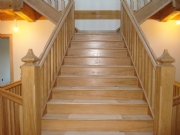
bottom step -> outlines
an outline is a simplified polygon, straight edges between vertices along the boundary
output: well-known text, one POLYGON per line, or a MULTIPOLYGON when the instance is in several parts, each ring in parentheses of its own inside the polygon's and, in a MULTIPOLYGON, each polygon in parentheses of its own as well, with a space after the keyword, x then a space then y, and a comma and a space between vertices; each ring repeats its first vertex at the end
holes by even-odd
POLYGON ((71 115, 63 114, 46 114, 42 119, 42 130, 46 130, 73 131, 112 131, 131 132, 135 132, 133 131, 140 132, 145 132, 153 131, 153 121, 151 117, 147 115, 101 115, 93 114, 95 115, 89 114, 69 114, 71 115))
POLYGON ((102 131, 100 132, 84 131, 49 131, 43 130, 41 135, 153 135, 153 132, 117 132, 119 131, 115 132, 106 132, 102 131))

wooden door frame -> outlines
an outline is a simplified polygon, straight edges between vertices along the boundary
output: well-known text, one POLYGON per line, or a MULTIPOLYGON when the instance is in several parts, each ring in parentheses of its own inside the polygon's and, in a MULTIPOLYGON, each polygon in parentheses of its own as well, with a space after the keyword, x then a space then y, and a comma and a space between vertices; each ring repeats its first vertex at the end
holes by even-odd
POLYGON ((12 34, 0 34, 0 38, 8 38, 9 40, 9 46, 10 60, 10 82, 14 82, 14 77, 13 64, 13 51, 12 38, 12 34))

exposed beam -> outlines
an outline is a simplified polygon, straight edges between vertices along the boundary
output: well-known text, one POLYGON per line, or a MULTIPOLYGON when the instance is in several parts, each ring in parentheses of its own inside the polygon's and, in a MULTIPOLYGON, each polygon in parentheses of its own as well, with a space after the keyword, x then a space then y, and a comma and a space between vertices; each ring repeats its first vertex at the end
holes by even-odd
POLYGON ((178 9, 180 12, 180 0, 174 0, 173 3, 173 4, 177 11, 178 9))
POLYGON ((19 11, 14 11, 17 15, 26 20, 30 22, 35 22, 36 18, 35 13, 36 11, 26 4, 24 3, 23 9, 22 7, 19 11))
POLYGON ((135 15, 136 18, 140 25, 142 23, 153 15, 159 11, 167 5, 173 1, 169 0, 155 0, 153 1, 152 1, 136 12, 135 15))
POLYGON ((114 10, 116 11, 110 10, 77 10, 79 11, 75 11, 75 19, 120 19, 120 15, 121 15, 119 10, 114 10))
POLYGON ((20 10, 23 6, 23 0, 12 0, 13 6, 13 10, 20 10))
MULTIPOLYGON (((3 21, 13 21, 15 19, 14 15, 10 15, 3 12, 0 12, 0 20, 3 21)), ((16 19, 19 20, 25 20, 21 18, 22 17, 17 16, 16 19)))
POLYGON ((177 11, 176 12, 175 6, 174 8, 171 2, 170 4, 169 4, 160 11, 160 20, 161 22, 165 22, 172 19, 173 18, 180 13, 177 11))
POLYGON ((159 20, 162 22, 167 22, 169 20, 173 20, 173 18, 180 14, 180 11, 175 11, 173 12, 164 18, 165 19, 159 20))
POLYGON ((11 10, 1 10, 1 12, 6 13, 8 15, 15 16, 16 14, 11 10))
POLYGON ((14 4, 10 1, 6 2, 4 1, 0 1, 0 9, 12 9, 13 5, 14 4))
POLYGON ((44 16, 54 23, 55 24, 57 24, 59 19, 61 15, 61 13, 57 11, 57 10, 50 6, 45 2, 41 0, 25 0, 24 2, 30 6, 35 10, 40 13, 40 14, 44 16))

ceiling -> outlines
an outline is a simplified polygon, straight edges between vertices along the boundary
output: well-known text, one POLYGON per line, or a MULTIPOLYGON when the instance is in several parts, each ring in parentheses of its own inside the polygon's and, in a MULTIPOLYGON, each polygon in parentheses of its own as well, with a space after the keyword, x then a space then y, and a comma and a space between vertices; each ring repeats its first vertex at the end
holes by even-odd
MULTIPOLYGON (((47 20, 46 18, 37 12, 29 6, 26 4, 24 2, 22 8, 19 8, 19 10, 15 10, 11 9, 12 7, 12 3, 5 2, 7 3, 5 4, 4 5, 1 1, 0 4, 0 20, 3 21, 13 21, 14 19, 21 20, 27 20, 29 22, 35 22, 37 20, 47 20)), ((180 18, 180 11, 176 10, 176 8, 172 6, 172 3, 171 3, 165 7, 160 11, 149 18, 152 19, 158 20, 162 22, 167 22, 169 20, 179 20, 180 18)), ((83 14, 82 12, 81 14, 83 14)))
POLYGON ((29 22, 35 22, 37 20, 47 20, 46 18, 37 12, 29 6, 27 4, 23 3, 23 7, 18 10, 14 10, 9 8, 10 9, 2 9, 1 7, 0 12, 0 20, 3 21, 13 21, 14 19, 21 20, 27 20, 29 22))

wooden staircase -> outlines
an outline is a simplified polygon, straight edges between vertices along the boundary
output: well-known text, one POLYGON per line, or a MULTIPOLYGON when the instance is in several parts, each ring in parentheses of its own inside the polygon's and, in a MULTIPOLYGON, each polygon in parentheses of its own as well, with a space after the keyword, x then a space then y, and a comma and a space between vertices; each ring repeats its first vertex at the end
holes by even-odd
POLYGON ((42 118, 42 135, 153 135, 153 120, 149 112, 149 108, 135 72, 130 58, 124 43, 121 39, 120 34, 112 33, 114 34, 84 34, 75 34, 66 55, 59 75, 57 78, 56 85, 53 90, 50 98, 47 104, 45 114, 42 118))

